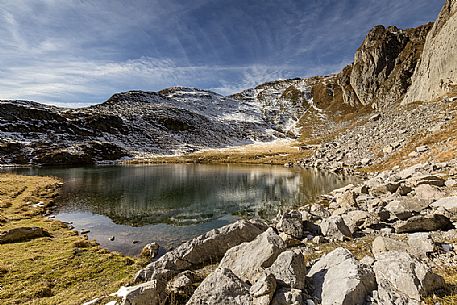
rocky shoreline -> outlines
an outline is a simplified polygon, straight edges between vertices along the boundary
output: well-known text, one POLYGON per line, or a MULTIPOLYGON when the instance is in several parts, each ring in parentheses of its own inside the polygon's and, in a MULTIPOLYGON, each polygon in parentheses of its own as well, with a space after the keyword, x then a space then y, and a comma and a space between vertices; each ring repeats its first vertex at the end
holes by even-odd
MULTIPOLYGON (((402 169, 398 168, 375 174, 369 174, 366 180, 358 185, 350 185, 322 196, 320 201, 312 205, 281 213, 273 223, 267 224, 258 220, 241 220, 233 224, 214 230, 185 243, 156 260, 138 272, 134 279, 134 285, 123 287, 116 293, 112 294, 118 300, 106 304, 267 304, 333 304, 380 304, 421 304, 428 298, 452 294, 449 285, 441 275, 440 271, 457 267, 457 255, 454 244, 457 240, 457 159, 444 163, 425 163, 402 169)), ((104 304, 104 297, 85 304, 104 304)))

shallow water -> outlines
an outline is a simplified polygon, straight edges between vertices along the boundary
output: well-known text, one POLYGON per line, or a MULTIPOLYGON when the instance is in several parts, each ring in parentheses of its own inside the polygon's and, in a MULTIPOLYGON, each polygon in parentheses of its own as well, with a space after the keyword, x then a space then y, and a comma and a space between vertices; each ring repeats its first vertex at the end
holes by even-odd
POLYGON ((16 169, 15 172, 32 175, 51 175, 63 178, 65 182, 57 202, 58 208, 54 211, 57 219, 71 223, 78 230, 90 230, 89 238, 97 240, 103 247, 131 255, 137 254, 146 243, 157 242, 165 248, 170 248, 207 231, 235 221, 241 217, 260 216, 267 219, 273 217, 279 210, 303 205, 313 201, 320 195, 352 182, 334 174, 314 170, 290 169, 279 166, 209 165, 191 164, 165 164, 167 165, 94 167, 78 168, 46 168, 16 169), (112 235, 115 239, 110 241, 112 235))

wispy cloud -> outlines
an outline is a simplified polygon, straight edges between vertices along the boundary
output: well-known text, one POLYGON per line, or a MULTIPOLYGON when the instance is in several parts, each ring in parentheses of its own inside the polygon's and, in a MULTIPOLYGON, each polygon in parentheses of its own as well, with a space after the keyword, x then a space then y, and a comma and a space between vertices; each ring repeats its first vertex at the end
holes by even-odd
POLYGON ((326 74, 335 72, 351 61, 354 52, 369 29, 376 24, 396 24, 402 27, 414 26, 434 18, 444 1, 414 0, 313 0, 307 1, 285 0, 266 0, 261 2, 254 0, 215 1, 205 0, 186 1, 176 0, 139 0, 132 2, 117 0, 90 1, 86 0, 3 0, 0 7, 0 99, 28 99, 49 103, 75 106, 101 102, 115 92, 133 89, 156 90, 175 85, 192 86, 215 90, 223 94, 229 94, 274 79, 326 74))

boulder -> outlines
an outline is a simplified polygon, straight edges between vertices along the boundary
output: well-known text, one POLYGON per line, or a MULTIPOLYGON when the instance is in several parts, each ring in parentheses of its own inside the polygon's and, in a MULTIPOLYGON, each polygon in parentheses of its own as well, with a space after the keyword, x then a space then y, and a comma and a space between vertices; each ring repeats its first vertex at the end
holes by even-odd
POLYGON ((356 194, 351 190, 350 190, 341 194, 336 197, 336 203, 338 207, 349 209, 350 208, 355 207, 357 206, 356 199, 356 194))
POLYGON ((244 281, 255 283, 259 276, 264 270, 272 265, 280 253, 284 250, 286 246, 284 242, 272 228, 269 228, 255 239, 251 242, 238 245, 228 250, 220 263, 219 268, 227 268, 233 271, 234 274, 244 281))
POLYGON ((327 208, 319 204, 312 204, 310 208, 310 212, 311 214, 320 218, 325 218, 330 217, 331 214, 327 208))
POLYGON ((416 164, 412 166, 404 169, 397 173, 396 176, 397 176, 399 180, 404 180, 416 175, 417 173, 425 167, 425 164, 416 164))
POLYGON ((214 304, 239 305, 243 305, 252 304, 252 297, 250 293, 250 286, 245 283, 236 276, 233 272, 226 268, 218 268, 206 278, 198 287, 190 299, 186 304, 189 305, 214 304))
POLYGON ((399 241, 391 238, 379 236, 377 237, 376 237, 372 244, 372 250, 373 254, 375 257, 381 253, 389 251, 407 251, 408 247, 408 246, 405 242, 399 241))
POLYGON ((448 217, 440 214, 434 214, 432 215, 421 215, 412 217, 405 221, 400 221, 395 224, 395 229, 396 233, 406 233, 425 232, 441 230, 445 231, 449 230, 454 229, 454 226, 448 217))
POLYGON ((162 304, 162 300, 166 299, 166 283, 162 281, 153 280, 138 285, 127 287, 122 287, 117 291, 116 296, 121 299, 121 305, 144 305, 142 304, 158 305, 162 304))
POLYGON ((418 213, 429 206, 431 204, 431 200, 424 200, 409 198, 400 198, 402 199, 392 201, 384 207, 390 214, 402 220, 407 219, 418 213))
POLYGON ((387 305, 410 304, 418 304, 425 297, 438 289, 443 287, 444 281, 441 277, 435 274, 425 265, 405 252, 390 251, 382 253, 377 256, 373 267, 378 285, 379 304, 387 305))
POLYGON ((250 289, 250 293, 253 299, 253 305, 269 305, 275 292, 276 288, 276 281, 274 275, 268 272, 264 272, 254 285, 252 285, 250 289))
POLYGON ((302 253, 293 251, 285 251, 279 255, 273 264, 268 270, 273 274, 277 281, 279 286, 297 289, 304 289, 305 283, 306 267, 304 261, 304 257, 302 253))
POLYGON ((20 227, 0 232, 0 244, 11 243, 26 241, 42 237, 50 237, 49 233, 43 229, 39 227, 20 227))
POLYGON ((303 296, 302 291, 298 289, 281 288, 276 291, 270 304, 271 305, 304 305, 303 300, 303 296))
POLYGON ((193 272, 188 270, 179 274, 172 280, 167 284, 167 289, 172 292, 178 294, 186 295, 186 296, 191 294, 193 292, 194 288, 194 284, 199 281, 197 275, 193 272))
POLYGON ((429 254, 435 251, 435 244, 429 233, 414 233, 408 235, 408 243, 409 247, 408 252, 412 255, 419 258, 423 259, 427 258, 429 254))
POLYGON ((219 261, 224 255, 227 250, 242 243, 251 241, 259 235, 264 229, 261 225, 245 220, 241 220, 218 229, 214 229, 189 241, 184 243, 175 249, 167 253, 154 262, 148 265, 143 269, 138 272, 135 278, 135 282, 139 282, 173 276, 182 271, 186 270, 195 265, 200 265, 207 262, 219 261))
POLYGON ((344 305, 363 304, 368 294, 375 289, 376 286, 373 274, 366 266, 358 263, 350 252, 343 248, 338 248, 324 256, 312 266, 308 274, 314 289, 313 295, 316 299, 321 300, 321 305, 344 305))
POLYGON ((435 185, 433 186, 441 187, 445 186, 445 181, 442 177, 431 175, 421 175, 419 176, 415 176, 411 178, 408 180, 408 184, 410 184, 415 187, 422 184, 435 185))
POLYGON ((452 213, 457 213, 457 196, 453 196, 455 197, 448 197, 442 198, 432 204, 431 203, 431 207, 436 208, 443 208, 452 213))
POLYGON ((349 229, 352 235, 353 234, 358 230, 370 216, 368 212, 360 210, 355 210, 357 211, 351 211, 346 214, 343 214, 342 217, 345 223, 349 229))
POLYGON ((348 238, 352 238, 352 235, 350 230, 346 224, 341 216, 332 216, 326 219, 325 219, 321 222, 320 227, 321 231, 324 236, 342 241, 348 238))
POLYGON ((422 200, 436 200, 441 198, 445 196, 445 193, 439 188, 433 185, 427 184, 420 184, 414 189, 415 191, 415 197, 422 200))
POLYGON ((302 218, 302 214, 298 211, 291 211, 282 215, 282 216, 276 227, 278 230, 283 232, 293 237, 298 239, 302 239, 304 235, 303 223, 302 218))
POLYGON ((457 180, 453 179, 447 179, 445 183, 445 186, 448 187, 452 187, 457 186, 457 180))
POLYGON ((411 187, 406 185, 403 183, 401 183, 398 188, 396 192, 398 194, 401 196, 405 196, 409 194, 412 190, 412 188, 411 187))
POLYGON ((150 243, 144 246, 140 254, 140 256, 150 259, 152 259, 156 257, 158 253, 160 247, 158 243, 154 242, 152 243, 150 243))

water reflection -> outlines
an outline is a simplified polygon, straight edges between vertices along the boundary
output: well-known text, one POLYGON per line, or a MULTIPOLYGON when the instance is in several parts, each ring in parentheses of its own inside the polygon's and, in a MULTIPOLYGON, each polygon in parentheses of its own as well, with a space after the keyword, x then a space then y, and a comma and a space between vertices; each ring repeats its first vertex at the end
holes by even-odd
POLYGON ((309 203, 321 194, 349 183, 336 175, 312 170, 289 169, 278 166, 204 165, 182 164, 167 165, 78 168, 67 169, 61 168, 23 169, 20 173, 36 175, 53 175, 63 178, 65 182, 58 203, 58 219, 73 222, 77 228, 90 229, 93 237, 109 248, 129 253, 132 251, 131 239, 136 238, 142 242, 132 248, 138 248, 146 242, 157 241, 173 246, 182 241, 202 233, 212 228, 221 226, 235 220, 237 215, 260 216, 268 218, 276 214, 279 207, 284 209, 309 203), (109 236, 118 234, 116 242, 107 242, 109 236), (128 244, 129 251, 123 249, 122 243, 128 244))

